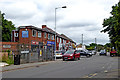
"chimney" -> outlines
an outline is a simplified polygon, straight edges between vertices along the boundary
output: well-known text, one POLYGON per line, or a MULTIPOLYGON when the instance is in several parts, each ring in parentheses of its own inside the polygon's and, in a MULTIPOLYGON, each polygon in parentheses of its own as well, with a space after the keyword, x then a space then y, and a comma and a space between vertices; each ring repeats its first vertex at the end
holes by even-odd
POLYGON ((42 28, 46 28, 47 26, 46 25, 42 25, 42 28))

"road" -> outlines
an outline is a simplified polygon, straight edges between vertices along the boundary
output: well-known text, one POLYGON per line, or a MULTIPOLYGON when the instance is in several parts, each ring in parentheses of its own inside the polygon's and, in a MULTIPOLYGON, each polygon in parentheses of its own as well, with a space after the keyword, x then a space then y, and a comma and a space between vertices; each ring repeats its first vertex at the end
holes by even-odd
POLYGON ((93 57, 87 58, 85 57, 81 57, 81 59, 77 61, 65 61, 59 60, 53 63, 37 66, 23 69, 19 70, 15 70, 11 71, 3 72, 3 78, 118 78, 118 58, 116 57, 110 57, 109 55, 107 56, 99 56, 98 54, 96 55, 91 56, 93 57), (114 72, 114 76, 113 74, 114 72))

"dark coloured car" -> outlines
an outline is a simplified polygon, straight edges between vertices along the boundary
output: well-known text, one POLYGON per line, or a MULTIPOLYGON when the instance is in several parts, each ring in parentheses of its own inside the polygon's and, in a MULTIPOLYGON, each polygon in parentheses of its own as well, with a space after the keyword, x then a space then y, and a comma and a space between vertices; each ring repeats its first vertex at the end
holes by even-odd
POLYGON ((65 52, 63 56, 63 61, 68 60, 77 60, 78 59, 79 61, 80 57, 80 53, 79 53, 75 50, 69 50, 65 52))
POLYGON ((107 54, 105 50, 101 50, 99 54, 100 56, 103 55, 107 56, 107 54))
POLYGON ((80 54, 80 56, 92 57, 91 56, 93 55, 86 50, 79 50, 80 54))

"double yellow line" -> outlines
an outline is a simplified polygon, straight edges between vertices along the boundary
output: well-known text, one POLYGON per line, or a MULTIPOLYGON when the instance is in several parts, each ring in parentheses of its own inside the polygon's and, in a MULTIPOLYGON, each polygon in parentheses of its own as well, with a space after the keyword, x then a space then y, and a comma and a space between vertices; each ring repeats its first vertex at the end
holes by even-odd
POLYGON ((91 74, 88 76, 82 77, 85 78, 91 78, 97 75, 97 73, 93 73, 95 74, 91 74))

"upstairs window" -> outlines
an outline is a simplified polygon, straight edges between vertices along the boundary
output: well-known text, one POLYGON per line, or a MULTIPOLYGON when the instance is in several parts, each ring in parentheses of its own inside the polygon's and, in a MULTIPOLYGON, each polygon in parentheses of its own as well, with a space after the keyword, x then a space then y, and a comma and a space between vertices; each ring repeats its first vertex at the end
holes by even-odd
POLYGON ((59 38, 57 36, 57 42, 59 42, 59 38))
POLYGON ((48 37, 47 36, 46 32, 44 32, 44 38, 48 37))
POLYGON ((50 34, 48 32, 48 39, 50 39, 50 34))
POLYGON ((37 30, 36 32, 36 30, 32 30, 32 36, 35 37, 36 37, 37 30))
POLYGON ((18 33, 14 33, 14 36, 17 37, 18 37, 18 33))
POLYGON ((54 35, 52 35, 52 40, 54 40, 54 35))
POLYGON ((38 37, 42 38, 41 37, 41 31, 38 31, 38 37))
POLYGON ((60 43, 62 43, 61 37, 60 39, 60 43))

